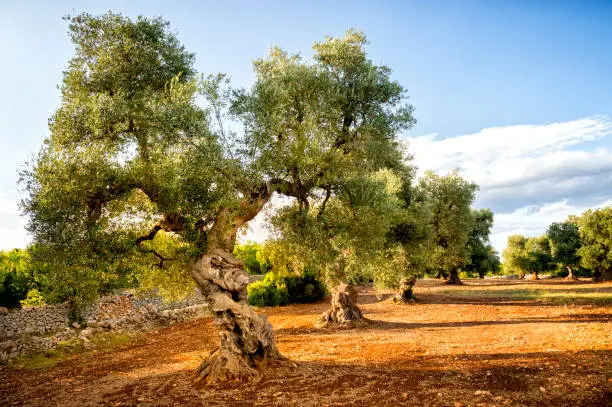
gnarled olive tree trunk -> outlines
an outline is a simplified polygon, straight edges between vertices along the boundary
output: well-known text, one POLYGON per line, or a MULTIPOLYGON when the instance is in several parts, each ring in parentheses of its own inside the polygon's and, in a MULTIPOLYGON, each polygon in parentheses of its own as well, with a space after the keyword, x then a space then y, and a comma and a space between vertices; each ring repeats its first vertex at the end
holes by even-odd
POLYGON ((449 279, 445 282, 445 284, 452 285, 463 285, 463 284, 459 277, 458 270, 459 269, 451 269, 450 271, 450 275, 449 279))
POLYGON ((407 303, 415 300, 414 294, 412 289, 416 282, 416 277, 412 277, 410 278, 405 278, 401 279, 398 293, 393 297, 393 301, 399 303, 407 303))
POLYGON ((317 325, 321 327, 353 327, 363 325, 368 322, 363 316, 361 311, 358 307, 356 302, 357 296, 357 292, 352 284, 342 283, 332 288, 331 309, 325 312, 321 317, 317 325))
POLYGON ((214 323, 219 331, 219 347, 208 356, 197 370, 195 376, 195 384, 203 384, 226 380, 243 380, 258 379, 267 365, 285 360, 276 347, 272 328, 265 315, 259 315, 248 305, 246 289, 249 279, 242 262, 223 249, 215 249, 201 257, 192 265, 191 272, 205 298, 210 305, 214 318, 214 323))
POLYGON ((219 347, 205 359, 195 373, 195 383, 201 385, 218 381, 259 379, 266 366, 287 360, 279 352, 274 341, 273 330, 265 315, 259 315, 248 305, 247 288, 249 278, 244 268, 244 263, 232 255, 238 229, 254 217, 260 211, 271 196, 270 184, 266 182, 265 187, 253 192, 249 201, 245 201, 238 210, 223 209, 218 213, 214 223, 207 235, 206 253, 198 257, 191 265, 190 271, 212 310, 215 324, 219 331, 219 347))

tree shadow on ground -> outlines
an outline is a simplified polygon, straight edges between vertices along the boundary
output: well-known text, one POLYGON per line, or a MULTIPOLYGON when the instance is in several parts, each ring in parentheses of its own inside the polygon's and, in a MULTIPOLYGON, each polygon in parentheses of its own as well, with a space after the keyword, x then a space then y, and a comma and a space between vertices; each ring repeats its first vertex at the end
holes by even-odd
MULTIPOLYGON (((149 406, 194 405, 213 406, 277 406, 298 405, 304 407, 327 405, 399 406, 453 406, 457 403, 472 405, 477 403, 500 404, 507 400, 513 405, 604 406, 610 394, 610 385, 606 380, 606 371, 600 367, 603 360, 609 366, 610 351, 587 351, 582 352, 548 352, 471 354, 406 357, 403 363, 383 364, 364 361, 352 364, 329 361, 296 361, 294 367, 268 370, 259 382, 242 383, 233 382, 196 389, 191 384, 191 369, 187 368, 169 373, 154 373, 143 375, 118 375, 109 370, 105 375, 72 385, 68 383, 60 386, 49 385, 48 381, 39 381, 27 387, 22 386, 9 376, 0 387, 3 401, 8 405, 13 404, 31 406, 44 399, 49 404, 68 406, 97 405, 122 406, 132 405, 149 406), (578 380, 582 386, 575 387, 578 380)), ((91 378, 91 371, 86 370, 81 373, 91 378)))
POLYGON ((399 322, 368 319, 368 324, 362 327, 354 328, 282 328, 274 330, 276 335, 290 336, 293 335, 328 335, 346 332, 376 330, 404 330, 425 329, 448 328, 459 328, 500 325, 514 325, 538 323, 576 323, 607 322, 612 321, 612 314, 594 314, 564 315, 557 317, 541 317, 491 320, 444 322, 425 323, 419 322, 399 322))

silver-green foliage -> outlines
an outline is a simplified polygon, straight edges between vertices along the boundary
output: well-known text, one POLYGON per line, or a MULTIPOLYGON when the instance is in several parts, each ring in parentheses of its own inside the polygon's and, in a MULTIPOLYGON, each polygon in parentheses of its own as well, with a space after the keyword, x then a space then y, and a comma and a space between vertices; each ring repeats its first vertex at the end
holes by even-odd
POLYGON ((321 261, 326 264, 339 253, 344 260, 378 245, 388 222, 377 220, 389 210, 383 173, 402 171, 402 152, 396 135, 413 125, 412 106, 405 103, 405 90, 390 77, 390 68, 374 64, 366 56, 364 34, 349 30, 343 38, 328 38, 314 45, 314 59, 309 61, 275 48, 268 57, 255 61, 255 84, 248 90, 232 90, 226 75, 197 76, 193 68, 194 55, 186 51, 164 20, 141 18, 134 20, 110 12, 101 16, 82 14, 69 18, 69 32, 76 50, 63 76, 61 105, 50 120, 50 135, 28 169, 22 173, 21 182, 28 194, 21 207, 30 219, 28 229, 40 249, 35 260, 45 264, 54 287, 77 305, 87 302, 117 281, 133 279, 144 285, 165 289, 187 285, 189 260, 216 248, 232 253, 237 230, 260 211, 273 191, 295 198, 296 205, 278 216, 282 233, 298 230, 333 249, 321 261), (228 126, 228 119, 239 125, 228 126))

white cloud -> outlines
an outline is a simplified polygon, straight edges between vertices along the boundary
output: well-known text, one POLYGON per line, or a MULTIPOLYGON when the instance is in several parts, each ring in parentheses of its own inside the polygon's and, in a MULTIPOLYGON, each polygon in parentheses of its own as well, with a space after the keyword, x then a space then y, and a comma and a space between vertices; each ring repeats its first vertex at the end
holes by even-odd
POLYGON ((495 223, 492 232, 491 241, 495 248, 501 253, 506 246, 508 235, 521 234, 527 236, 535 236, 543 234, 551 223, 565 221, 569 215, 580 215, 589 208, 595 209, 605 207, 612 205, 612 199, 608 199, 598 203, 589 205, 579 205, 573 204, 566 200, 538 205, 531 205, 519 208, 511 212, 495 214, 495 223))
POLYGON ((492 241, 498 250, 503 250, 508 235, 517 233, 531 235, 543 234, 550 223, 563 220, 570 214, 579 214, 590 207, 606 206, 612 203, 612 122, 610 118, 596 116, 568 122, 539 125, 522 125, 487 128, 477 133, 442 139, 434 133, 409 139, 409 151, 415 155, 415 161, 420 173, 428 169, 441 172, 447 172, 456 168, 468 179, 480 185, 476 207, 490 207, 496 215, 492 241))
POLYGON ((15 248, 25 248, 29 241, 26 230, 25 231, 26 220, 20 216, 18 206, 19 200, 10 198, 6 193, 0 193, 0 250, 5 250, 15 248))
POLYGON ((22 226, 15 228, 0 228, 0 250, 7 250, 15 248, 25 248, 28 244, 30 242, 23 224, 22 226))
POLYGON ((275 193, 270 201, 260 213, 248 223, 245 229, 236 237, 240 244, 249 241, 254 241, 260 243, 262 243, 269 238, 273 236, 273 231, 269 228, 268 217, 274 214, 274 211, 290 204, 295 199, 290 197, 281 196, 275 193))
POLYGON ((525 174, 530 166, 522 165, 515 169, 507 164, 530 163, 548 154, 565 150, 569 147, 610 136, 612 132, 612 122, 606 117, 592 117, 574 121, 541 125, 522 125, 486 128, 477 133, 442 139, 435 134, 411 138, 409 142, 410 150, 416 154, 415 162, 422 169, 430 168, 447 171, 460 166, 468 176, 488 181, 494 184, 504 179, 515 179, 525 174))
POLYGON ((18 205, 19 201, 16 199, 10 199, 5 193, 0 193, 0 216, 13 215, 19 215, 19 210, 18 205))
POLYGON ((602 117, 593 117, 569 122, 544 125, 522 125, 484 129, 478 133, 443 139, 438 139, 437 135, 428 135, 409 139, 409 150, 415 154, 415 163, 421 171, 428 169, 445 172, 458 168, 464 176, 480 185, 482 191, 488 191, 491 201, 496 197, 492 190, 510 187, 523 186, 527 183, 548 179, 551 183, 566 181, 568 177, 584 176, 606 172, 612 172, 612 148, 594 146, 594 141, 604 139, 609 140, 612 135, 612 121, 602 117), (594 147, 589 150, 580 150, 576 147, 594 147))

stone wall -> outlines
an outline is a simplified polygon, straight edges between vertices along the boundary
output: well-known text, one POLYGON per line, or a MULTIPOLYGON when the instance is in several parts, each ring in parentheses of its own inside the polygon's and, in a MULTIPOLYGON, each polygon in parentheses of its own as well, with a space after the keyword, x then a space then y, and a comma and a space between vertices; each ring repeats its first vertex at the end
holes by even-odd
POLYGON ((93 335, 107 331, 144 331, 158 327, 197 318, 208 315, 208 308, 200 292, 198 291, 183 301, 168 303, 158 296, 138 297, 129 292, 103 297, 83 312, 83 322, 69 324, 69 311, 66 305, 31 307, 9 311, 5 309, 0 312, 0 361, 5 361, 21 354, 47 350, 57 347, 59 343, 74 339, 82 341, 86 347, 94 347, 88 339, 93 335))
POLYGON ((0 341, 2 338, 18 336, 24 334, 43 334, 65 329, 68 325, 68 309, 66 305, 62 305, 35 307, 26 307, 22 309, 9 311, 5 309, 0 313, 0 341))

